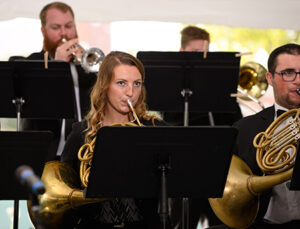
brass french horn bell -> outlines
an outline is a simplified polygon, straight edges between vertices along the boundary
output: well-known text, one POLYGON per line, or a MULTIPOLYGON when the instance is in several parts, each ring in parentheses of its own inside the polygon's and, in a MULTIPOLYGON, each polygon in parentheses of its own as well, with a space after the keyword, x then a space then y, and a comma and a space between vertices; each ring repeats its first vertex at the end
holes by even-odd
POLYGON ((85 205, 104 201, 108 199, 89 198, 85 198, 79 180, 77 177, 76 173, 71 166, 64 162, 56 161, 50 161, 45 164, 41 179, 44 183, 46 191, 43 195, 38 196, 39 205, 40 209, 35 213, 32 209, 32 201, 27 201, 29 215, 33 224, 40 222, 43 227, 49 229, 60 228, 64 228, 67 226, 76 225, 76 219, 71 216, 76 208, 85 205))

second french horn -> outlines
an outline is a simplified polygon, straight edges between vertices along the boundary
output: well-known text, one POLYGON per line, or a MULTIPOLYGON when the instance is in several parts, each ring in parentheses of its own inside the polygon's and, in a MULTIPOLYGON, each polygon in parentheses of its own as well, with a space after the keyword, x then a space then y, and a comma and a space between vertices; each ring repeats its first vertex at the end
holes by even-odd
POLYGON ((299 117, 300 113, 300 109, 293 109, 283 114, 279 117, 268 127, 266 131, 260 133, 254 138, 253 143, 257 149, 256 154, 257 163, 262 171, 264 172, 265 176, 254 176, 247 164, 238 157, 234 155, 231 162, 224 191, 222 198, 210 198, 209 201, 213 210, 220 220, 231 228, 247 228, 253 223, 257 215, 259 206, 259 195, 264 191, 278 184, 285 182, 291 178, 293 170, 294 161, 300 137, 300 122, 299 117), (279 126, 287 120, 287 125, 279 126), (291 152, 287 152, 289 149, 291 152))

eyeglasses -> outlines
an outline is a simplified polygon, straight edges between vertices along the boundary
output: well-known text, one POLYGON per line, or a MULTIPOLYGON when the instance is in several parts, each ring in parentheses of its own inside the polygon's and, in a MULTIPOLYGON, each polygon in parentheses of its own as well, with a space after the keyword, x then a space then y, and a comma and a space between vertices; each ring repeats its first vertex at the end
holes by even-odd
POLYGON ((300 72, 290 71, 284 71, 282 72, 274 72, 274 74, 278 74, 281 75, 282 79, 287 82, 291 82, 295 80, 298 74, 300 75, 300 72))

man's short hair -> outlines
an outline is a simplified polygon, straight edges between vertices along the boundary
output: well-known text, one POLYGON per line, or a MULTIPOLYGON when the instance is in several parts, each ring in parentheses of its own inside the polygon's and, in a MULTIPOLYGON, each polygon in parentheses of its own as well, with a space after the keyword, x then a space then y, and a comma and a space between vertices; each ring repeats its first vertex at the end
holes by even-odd
POLYGON ((53 2, 49 4, 48 4, 41 10, 40 14, 40 18, 42 26, 45 27, 46 23, 46 15, 48 10, 54 8, 55 8, 65 13, 69 11, 72 15, 73 18, 75 18, 74 15, 74 13, 71 7, 68 5, 62 2, 53 2))
POLYGON ((279 47, 273 50, 270 55, 268 61, 268 71, 273 74, 274 74, 277 64, 277 57, 281 54, 299 55, 300 55, 300 45, 292 43, 290 43, 279 47))
POLYGON ((181 47, 183 50, 187 46, 190 41, 195 40, 207 40, 209 43, 210 41, 210 37, 209 33, 205 30, 195 26, 186 26, 181 32, 181 47))

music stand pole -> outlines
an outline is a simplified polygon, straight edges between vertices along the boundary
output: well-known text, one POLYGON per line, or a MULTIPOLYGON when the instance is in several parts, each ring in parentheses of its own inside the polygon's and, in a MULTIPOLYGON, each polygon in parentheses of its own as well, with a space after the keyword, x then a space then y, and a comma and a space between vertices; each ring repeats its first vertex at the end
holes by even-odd
POLYGON ((181 93, 184 98, 184 126, 188 126, 189 124, 189 104, 188 97, 192 95, 194 93, 189 89, 183 89, 181 92, 181 93))
POLYGON ((13 229, 18 229, 18 221, 19 205, 19 200, 14 200, 14 216, 13 225, 13 229))
POLYGON ((160 170, 161 174, 161 184, 160 203, 160 212, 159 212, 161 224, 161 229, 169 229, 171 228, 170 223, 168 219, 169 215, 168 208, 168 203, 167 184, 167 174, 170 167, 169 165, 161 165, 157 168, 160 170))
POLYGON ((21 110, 22 106, 25 102, 22 97, 14 99, 12 101, 15 105, 16 106, 17 118, 17 131, 20 131, 20 126, 21 114, 21 110))
MULTIPOLYGON (((184 126, 186 126, 186 128, 189 124, 189 104, 188 97, 192 95, 194 93, 189 89, 183 89, 181 92, 181 93, 184 98, 184 126)), ((182 229, 184 229, 186 223, 186 228, 188 229, 189 227, 189 199, 185 197, 182 200, 182 229)))
MULTIPOLYGON (((17 131, 20 131, 20 127, 21 113, 21 108, 25 101, 21 98, 17 98, 11 101, 16 105, 17 119, 17 131)), ((14 229, 18 229, 18 225, 19 211, 19 200, 14 200, 14 214, 13 227, 14 229)))

